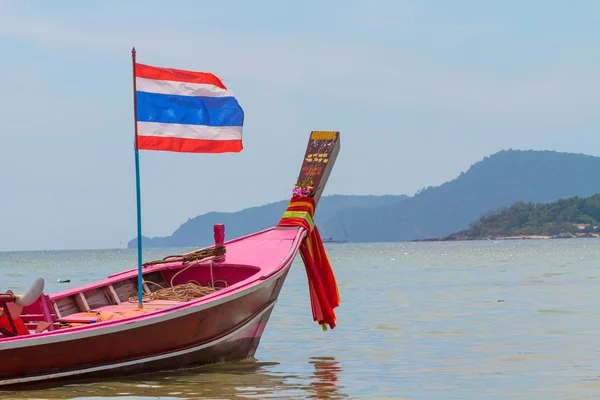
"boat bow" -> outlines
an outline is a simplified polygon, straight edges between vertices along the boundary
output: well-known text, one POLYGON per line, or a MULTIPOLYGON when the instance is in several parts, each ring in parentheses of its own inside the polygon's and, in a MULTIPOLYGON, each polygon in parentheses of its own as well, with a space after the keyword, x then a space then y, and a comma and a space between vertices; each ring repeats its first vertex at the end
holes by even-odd
POLYGON ((335 327, 336 318, 334 310, 340 303, 340 297, 334 273, 324 248, 323 242, 314 220, 316 208, 324 189, 340 149, 339 132, 312 131, 298 179, 293 192, 293 196, 277 228, 283 229, 293 227, 299 227, 307 232, 307 236, 301 244, 300 251, 305 267, 308 279, 313 319, 319 323, 324 330, 335 327))

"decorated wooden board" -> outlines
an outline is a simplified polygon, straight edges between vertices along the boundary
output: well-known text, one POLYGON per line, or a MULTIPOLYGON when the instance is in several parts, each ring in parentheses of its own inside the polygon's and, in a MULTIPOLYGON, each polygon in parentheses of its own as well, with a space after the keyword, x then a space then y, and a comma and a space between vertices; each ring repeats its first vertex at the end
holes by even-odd
POLYGON ((324 189, 340 149, 340 133, 336 131, 312 131, 306 150, 304 159, 296 185, 298 186, 305 185, 309 185, 313 187, 315 192, 314 199, 317 204, 324 189))

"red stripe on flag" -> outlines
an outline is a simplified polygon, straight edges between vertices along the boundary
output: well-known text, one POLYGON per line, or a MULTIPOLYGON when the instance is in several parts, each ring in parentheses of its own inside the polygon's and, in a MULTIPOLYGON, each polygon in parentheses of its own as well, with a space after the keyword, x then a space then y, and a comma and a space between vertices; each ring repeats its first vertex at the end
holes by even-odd
POLYGON ((194 153, 214 153, 239 152, 243 149, 242 140, 216 140, 194 139, 166 137, 150 136, 138 136, 137 141, 138 150, 151 150, 194 153))
POLYGON ((227 89, 218 77, 211 73, 203 72, 196 72, 169 68, 157 67, 136 63, 135 68, 135 76, 141 78, 159 80, 163 80, 203 84, 210 84, 219 87, 223 89, 227 89))

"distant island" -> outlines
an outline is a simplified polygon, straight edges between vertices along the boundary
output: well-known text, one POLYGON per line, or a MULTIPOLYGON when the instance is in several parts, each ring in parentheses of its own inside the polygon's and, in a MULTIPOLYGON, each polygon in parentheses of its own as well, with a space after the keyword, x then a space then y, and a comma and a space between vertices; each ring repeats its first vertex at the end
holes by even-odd
MULTIPOLYGON (((548 203, 577 196, 585 198, 600 192, 600 158, 588 155, 548 151, 508 150, 500 151, 482 159, 453 179, 439 186, 423 188, 413 196, 397 195, 376 196, 362 195, 335 195, 323 197, 315 218, 323 238, 331 238, 331 242, 398 242, 443 237, 469 229, 471 223, 492 212, 522 202, 526 208, 529 203, 548 203)), ((279 201, 230 213, 212 212, 197 216, 186 221, 170 235, 143 239, 143 247, 195 247, 209 245, 213 242, 212 224, 225 223, 226 238, 231 239, 273 226, 281 218, 289 199, 279 201)), ((410 170, 387 171, 386 179, 391 193, 396 191, 405 174, 411 174, 410 170)), ((539 230, 523 232, 534 232, 548 236, 567 234, 566 224, 548 231, 539 230)), ((127 245, 131 248, 137 246, 135 237, 127 245)))
POLYGON ((600 193, 586 198, 572 197, 549 203, 529 203, 517 202, 511 206, 484 216, 471 224, 468 229, 434 239, 426 239, 421 241, 449 241, 499 239, 538 239, 600 237, 600 193))
MULTIPOLYGON (((181 225, 172 235, 164 237, 142 237, 142 243, 145 248, 191 247, 212 245, 213 241, 213 224, 225 224, 226 240, 243 236, 275 226, 286 210, 289 200, 284 200, 234 212, 210 212, 190 219, 181 225)), ((315 217, 322 237, 325 243, 344 243, 350 241, 339 215, 340 210, 350 208, 359 208, 380 207, 401 202, 409 197, 404 195, 329 195, 321 198, 315 217)), ((137 244, 137 237, 128 242, 128 248, 135 248, 137 244)))

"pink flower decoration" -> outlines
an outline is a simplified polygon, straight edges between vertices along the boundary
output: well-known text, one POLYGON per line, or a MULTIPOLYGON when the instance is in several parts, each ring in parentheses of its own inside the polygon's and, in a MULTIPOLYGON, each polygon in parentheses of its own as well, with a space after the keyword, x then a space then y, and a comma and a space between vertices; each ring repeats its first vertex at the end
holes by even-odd
POLYGON ((296 186, 293 191, 293 195, 297 197, 309 197, 313 190, 313 186, 302 187, 304 186, 296 186))

